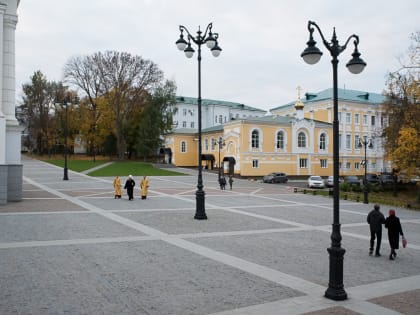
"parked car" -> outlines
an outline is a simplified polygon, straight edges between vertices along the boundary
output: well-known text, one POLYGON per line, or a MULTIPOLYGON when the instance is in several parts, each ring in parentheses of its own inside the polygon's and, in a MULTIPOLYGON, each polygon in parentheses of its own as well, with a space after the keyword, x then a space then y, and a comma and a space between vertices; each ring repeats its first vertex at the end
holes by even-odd
POLYGON ((372 184, 379 184, 380 182, 379 178, 377 174, 369 173, 366 174, 366 179, 367 183, 372 184))
MULTIPOLYGON (((334 185, 334 178, 333 176, 329 176, 327 180, 326 181, 326 186, 329 187, 333 187, 334 185)), ((342 181, 342 178, 339 178, 339 183, 342 183, 343 179, 342 181)))
POLYGON ((382 174, 379 176, 380 184, 383 185, 393 185, 394 183, 394 176, 389 174, 382 174))
POLYGON ((360 186, 360 181, 358 177, 356 176, 347 176, 345 177, 344 178, 344 183, 346 183, 352 185, 360 186))
POLYGON ((398 176, 398 182, 401 184, 416 184, 420 181, 420 177, 416 175, 410 176, 406 176, 408 175, 404 173, 400 173, 398 176))
POLYGON ((325 188, 324 181, 321 176, 310 176, 308 179, 308 187, 311 188, 325 188))
POLYGON ((286 174, 281 172, 273 172, 263 177, 263 182, 266 183, 286 183, 288 180, 288 178, 286 174))

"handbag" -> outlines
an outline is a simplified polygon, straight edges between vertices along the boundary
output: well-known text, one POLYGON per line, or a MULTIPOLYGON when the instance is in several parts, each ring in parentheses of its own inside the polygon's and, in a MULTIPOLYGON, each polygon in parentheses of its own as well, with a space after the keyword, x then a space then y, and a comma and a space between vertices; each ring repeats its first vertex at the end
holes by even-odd
POLYGON ((407 244, 407 241, 405 237, 402 237, 402 244, 403 248, 406 248, 407 244))

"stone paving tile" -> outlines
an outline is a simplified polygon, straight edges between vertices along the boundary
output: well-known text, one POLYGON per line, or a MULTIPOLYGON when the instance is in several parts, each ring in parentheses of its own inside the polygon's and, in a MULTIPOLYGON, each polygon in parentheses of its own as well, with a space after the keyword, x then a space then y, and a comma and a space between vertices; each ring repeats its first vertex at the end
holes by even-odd
MULTIPOLYGON (((324 286, 328 287, 329 259, 327 249, 330 245, 330 233, 315 231, 290 231, 286 233, 271 233, 255 235, 227 236, 221 236, 217 238, 204 237, 191 239, 191 241, 210 248, 284 272, 324 286)), ((344 287, 351 287, 373 282, 405 277, 419 274, 420 251, 407 251, 397 257, 397 261, 389 261, 388 256, 377 257, 369 256, 367 252, 369 241, 343 236, 342 246, 346 251, 344 258, 344 287)), ((384 252, 388 252, 389 248, 384 245, 384 252)))
POLYGON ((86 212, 86 213, 39 214, 35 215, 30 214, 16 215, 0 215, 0 242, 38 241, 75 239, 92 238, 126 236, 139 236, 145 234, 115 222, 110 221, 96 214, 86 212))
POLYGON ((20 202, 12 202, 0 207, 0 213, 27 212, 41 212, 64 211, 86 211, 86 209, 76 205, 69 201, 62 199, 24 199, 20 202))
POLYGON ((343 307, 338 306, 336 307, 332 307, 318 311, 308 312, 301 315, 363 315, 363 314, 347 309, 343 307))
POLYGON ((420 314, 420 290, 414 290, 412 291, 404 292, 397 294, 380 297, 369 300, 371 302, 407 315, 416 315, 420 314))
POLYGON ((296 291, 191 253, 158 241, 144 241, 127 243, 75 246, 61 246, 0 250, 0 271, 0 313, 5 314, 144 314, 168 315, 205 314, 294 297, 303 295, 296 291))
POLYGON ((236 214, 215 209, 208 209, 206 212, 209 220, 200 221, 194 220, 195 209, 188 211, 176 211, 166 212, 162 211, 150 212, 129 212, 117 213, 119 215, 152 227, 163 232, 171 234, 199 233, 212 232, 254 230, 280 228, 289 228, 293 226, 280 223, 236 214))

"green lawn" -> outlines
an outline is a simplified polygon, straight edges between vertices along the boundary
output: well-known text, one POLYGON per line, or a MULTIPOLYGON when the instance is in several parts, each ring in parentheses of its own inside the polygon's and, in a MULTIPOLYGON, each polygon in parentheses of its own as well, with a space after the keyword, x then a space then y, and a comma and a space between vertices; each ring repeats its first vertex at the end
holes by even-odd
POLYGON ((133 161, 125 161, 123 162, 116 162, 110 165, 92 172, 87 175, 92 176, 98 177, 109 176, 120 176, 125 177, 129 175, 138 176, 145 176, 143 175, 152 176, 174 176, 187 175, 185 174, 164 169, 155 168, 152 164, 148 163, 133 161))
MULTIPOLYGON (((161 169, 153 167, 153 164, 135 161, 125 161, 123 162, 116 162, 103 168, 102 168, 87 174, 90 176, 99 177, 116 176, 118 175, 124 177, 130 175, 137 176, 141 176, 145 175, 150 176, 174 176, 187 175, 182 173, 176 172, 166 169, 161 169)), ((109 162, 108 160, 98 160, 95 162, 88 160, 68 159, 67 166, 69 170, 80 172, 90 169, 109 162)), ((44 161, 60 167, 64 167, 64 159, 41 159, 44 161)))
MULTIPOLYGON (((67 168, 73 171, 80 172, 81 172, 86 170, 100 165, 108 162, 109 161, 101 160, 94 162, 91 160, 82 160, 68 159, 67 168)), ((64 167, 64 159, 43 159, 43 161, 60 167, 64 167)))

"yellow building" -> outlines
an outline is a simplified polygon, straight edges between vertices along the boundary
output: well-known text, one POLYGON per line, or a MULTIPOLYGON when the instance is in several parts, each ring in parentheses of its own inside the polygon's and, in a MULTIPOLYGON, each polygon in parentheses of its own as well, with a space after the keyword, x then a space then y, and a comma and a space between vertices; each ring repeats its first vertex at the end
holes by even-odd
MULTIPOLYGON (((297 101, 271 110, 272 115, 268 116, 233 119, 223 124, 202 130, 202 158, 203 168, 212 169, 221 166, 227 174, 229 162, 234 166, 234 173, 243 176, 263 176, 271 172, 284 172, 292 176, 305 176, 314 175, 327 176, 333 174, 332 90, 326 90, 316 94, 306 94, 302 101, 299 96, 297 101)), ((364 175, 364 148, 359 147, 359 139, 373 142, 373 149, 367 148, 368 172, 379 173, 385 170, 385 163, 382 142, 380 135, 383 124, 382 107, 383 96, 357 91, 348 91, 339 89, 340 151, 340 175, 364 175)), ((198 142, 196 130, 181 128, 166 136, 165 145, 172 153, 172 163, 178 166, 198 166, 198 142)))

